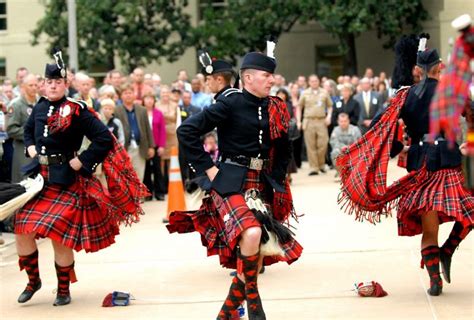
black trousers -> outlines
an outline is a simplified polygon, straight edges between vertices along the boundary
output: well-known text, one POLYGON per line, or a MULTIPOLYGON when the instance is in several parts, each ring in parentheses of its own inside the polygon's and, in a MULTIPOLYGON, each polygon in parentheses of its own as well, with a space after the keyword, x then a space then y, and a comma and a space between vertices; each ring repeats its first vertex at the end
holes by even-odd
POLYGON ((167 193, 167 182, 165 176, 162 171, 161 164, 161 160, 156 151, 155 152, 155 156, 152 158, 146 161, 145 171, 144 176, 144 180, 143 182, 154 196, 157 197, 160 195, 163 195, 167 193))

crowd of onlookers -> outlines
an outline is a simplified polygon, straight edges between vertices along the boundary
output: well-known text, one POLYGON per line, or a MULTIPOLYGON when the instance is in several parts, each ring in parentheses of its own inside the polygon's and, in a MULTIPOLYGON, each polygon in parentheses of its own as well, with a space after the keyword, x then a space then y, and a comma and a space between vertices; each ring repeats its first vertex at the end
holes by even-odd
MULTIPOLYGON (((94 109, 103 122, 128 151, 135 169, 157 200, 163 200, 167 191, 171 148, 177 146, 176 128, 185 120, 211 105, 214 97, 207 86, 205 76, 199 73, 190 78, 185 70, 179 70, 176 80, 169 84, 164 84, 157 73, 145 73, 143 69, 137 68, 130 74, 124 74, 116 69, 108 72, 101 84, 85 73, 68 71, 67 76, 69 85, 68 97, 85 101, 90 109, 94 109)), ((275 74, 271 94, 280 96, 287 104, 292 117, 289 135, 293 145, 293 156, 288 170, 289 174, 295 172, 303 160, 309 160, 311 175, 323 174, 334 165, 334 159, 343 147, 351 143, 367 131, 372 119, 386 104, 391 92, 389 79, 383 71, 377 77, 369 67, 363 77, 342 75, 335 80, 313 74, 308 76, 301 75, 289 83, 282 74, 275 74)), ((39 97, 44 95, 43 77, 32 74, 23 67, 17 70, 15 81, 4 79, 0 87, 0 181, 18 182, 22 177, 19 166, 12 166, 14 150, 23 155, 22 137, 11 133, 20 131, 23 124, 18 119, 10 124, 8 120, 16 101, 21 100, 25 108, 32 108, 39 97)), ((217 146, 216 137, 210 134, 203 143, 210 153, 216 154, 217 146)), ((186 183, 193 177, 183 164, 181 168, 183 179, 186 183)), ((192 191, 192 184, 186 184, 188 191, 192 191)), ((84 141, 83 148, 87 148, 88 142, 84 141)))

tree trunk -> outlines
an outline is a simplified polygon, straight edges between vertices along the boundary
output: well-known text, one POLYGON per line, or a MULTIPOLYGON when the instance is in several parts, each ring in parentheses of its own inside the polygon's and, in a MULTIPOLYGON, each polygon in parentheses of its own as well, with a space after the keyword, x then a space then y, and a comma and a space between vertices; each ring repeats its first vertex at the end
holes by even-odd
POLYGON ((357 59, 355 42, 355 38, 354 34, 348 33, 340 36, 340 38, 346 50, 345 51, 343 66, 343 70, 345 75, 357 75, 357 59))
POLYGON ((114 70, 115 68, 114 56, 115 52, 114 50, 110 50, 108 55, 107 58, 107 70, 114 70))

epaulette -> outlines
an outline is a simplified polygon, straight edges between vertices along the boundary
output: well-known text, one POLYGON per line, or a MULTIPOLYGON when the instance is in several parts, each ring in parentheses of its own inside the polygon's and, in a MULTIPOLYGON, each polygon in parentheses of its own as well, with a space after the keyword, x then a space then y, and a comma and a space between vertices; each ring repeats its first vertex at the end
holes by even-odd
POLYGON ((282 102, 284 102, 281 98, 275 95, 271 95, 273 96, 269 96, 270 98, 278 100, 282 102))
POLYGON ((222 91, 222 96, 228 97, 229 96, 235 93, 242 93, 242 91, 236 88, 230 88, 228 89, 223 92, 222 91))
POLYGON ((226 103, 224 102, 229 100, 227 99, 231 99, 234 98, 237 94, 241 94, 242 92, 241 90, 234 88, 230 88, 221 93, 216 100, 216 101, 220 101, 226 103))
POLYGON ((67 96, 67 100, 76 104, 80 105, 82 109, 87 109, 87 104, 86 102, 82 100, 78 100, 68 97, 67 96))
POLYGON ((410 86, 401 86, 400 88, 396 90, 396 93, 398 93, 398 92, 406 89, 412 87, 410 86))
POLYGON ((45 101, 48 101, 46 97, 44 96, 40 96, 39 100, 36 102, 37 104, 41 103, 45 101))

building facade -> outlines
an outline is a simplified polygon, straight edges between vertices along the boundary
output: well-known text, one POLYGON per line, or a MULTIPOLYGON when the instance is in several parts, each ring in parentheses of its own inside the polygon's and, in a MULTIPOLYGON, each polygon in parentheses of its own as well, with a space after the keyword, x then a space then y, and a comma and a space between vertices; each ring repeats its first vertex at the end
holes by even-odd
MULTIPOLYGON (((17 68, 25 66, 32 72, 40 74, 44 72, 44 62, 51 58, 46 54, 47 38, 43 35, 39 45, 31 46, 31 32, 35 27, 37 22, 44 14, 44 0, 0 0, 0 77, 6 77, 14 79, 17 68)), ((290 32, 284 34, 280 37, 275 54, 278 59, 278 72, 282 74, 289 80, 293 79, 300 74, 307 75, 313 73, 334 76, 342 73, 342 57, 338 49, 338 41, 325 31, 316 23, 311 23, 306 25, 295 25, 290 32)), ((456 32, 449 26, 453 18, 465 13, 469 13, 474 17, 474 0, 425 0, 424 3, 431 19, 423 24, 423 31, 432 35, 428 46, 438 48, 442 57, 446 59, 449 48, 449 39, 456 36, 456 32)), ((358 67, 359 73, 363 72, 366 67, 372 67, 376 73, 386 71, 389 75, 393 68, 394 55, 392 50, 383 49, 381 40, 377 38, 374 31, 362 33, 356 40, 358 67)), ((163 61, 149 65, 144 69, 148 72, 157 72, 161 76, 164 83, 169 83, 176 79, 177 71, 181 69, 187 70, 192 76, 197 70, 196 49, 190 47, 178 61, 171 63, 163 61)), ((191 15, 193 24, 197 24, 203 5, 197 0, 190 1, 185 11, 191 15)), ((222 5, 226 0, 214 1, 216 5, 222 5)))

